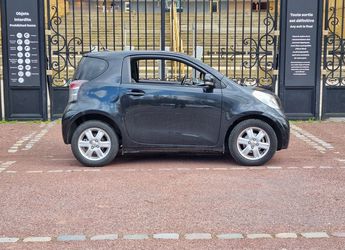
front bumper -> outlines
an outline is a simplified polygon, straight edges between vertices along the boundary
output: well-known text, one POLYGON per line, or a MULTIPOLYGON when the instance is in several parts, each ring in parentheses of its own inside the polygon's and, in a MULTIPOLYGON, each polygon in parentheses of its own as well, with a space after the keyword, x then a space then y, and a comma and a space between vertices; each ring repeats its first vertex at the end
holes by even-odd
POLYGON ((288 120, 285 115, 280 117, 279 117, 276 122, 276 124, 277 124, 280 136, 280 141, 279 145, 278 150, 285 149, 287 149, 289 144, 290 138, 290 125, 288 120))

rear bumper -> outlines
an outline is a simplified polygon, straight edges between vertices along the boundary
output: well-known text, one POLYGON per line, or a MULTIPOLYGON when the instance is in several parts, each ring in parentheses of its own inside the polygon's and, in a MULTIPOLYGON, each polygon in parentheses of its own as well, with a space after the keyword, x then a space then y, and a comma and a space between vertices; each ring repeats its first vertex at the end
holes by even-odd
POLYGON ((75 114, 75 112, 66 112, 63 114, 62 121, 62 132, 63 140, 65 144, 70 144, 71 142, 71 131, 73 131, 72 127, 73 125, 75 114))

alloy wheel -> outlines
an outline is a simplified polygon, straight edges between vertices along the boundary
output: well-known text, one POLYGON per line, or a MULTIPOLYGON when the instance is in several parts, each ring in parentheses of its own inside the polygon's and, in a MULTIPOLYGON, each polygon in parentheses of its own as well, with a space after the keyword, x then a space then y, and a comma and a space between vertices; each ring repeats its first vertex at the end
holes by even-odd
POLYGON ((111 147, 111 142, 110 137, 103 129, 97 128, 88 128, 82 132, 78 139, 78 148, 83 157, 84 157, 89 160, 94 161, 98 161, 103 159, 109 154, 111 147))
POLYGON ((239 135, 237 139, 237 147, 240 154, 245 158, 249 160, 257 160, 261 159, 267 154, 269 150, 271 145, 270 143, 270 139, 266 131, 258 127, 250 127, 245 129, 239 134, 239 135))

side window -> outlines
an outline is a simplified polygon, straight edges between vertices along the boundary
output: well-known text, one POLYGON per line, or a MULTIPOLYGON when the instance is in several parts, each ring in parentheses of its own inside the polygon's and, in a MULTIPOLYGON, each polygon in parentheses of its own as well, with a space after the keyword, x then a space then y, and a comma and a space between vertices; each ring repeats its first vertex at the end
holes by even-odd
POLYGON ((131 71, 132 83, 149 83, 182 85, 183 86, 196 86, 203 83, 205 74, 191 66, 176 60, 148 59, 140 59, 136 60, 131 60, 131 71), (162 78, 162 69, 164 69, 164 74, 162 78))
POLYGON ((108 67, 108 66, 107 62, 102 59, 89 57, 83 57, 81 60, 73 77, 73 80, 87 80, 89 81, 99 76, 103 73, 105 72, 108 67))

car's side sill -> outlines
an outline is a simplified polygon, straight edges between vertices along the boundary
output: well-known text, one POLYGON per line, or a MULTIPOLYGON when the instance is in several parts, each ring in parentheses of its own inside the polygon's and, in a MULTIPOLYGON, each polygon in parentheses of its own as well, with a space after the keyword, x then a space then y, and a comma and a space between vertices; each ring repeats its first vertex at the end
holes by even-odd
POLYGON ((166 153, 223 153, 223 148, 202 147, 196 147, 194 148, 128 148, 122 149, 122 154, 133 153, 157 153, 161 152, 166 153))

